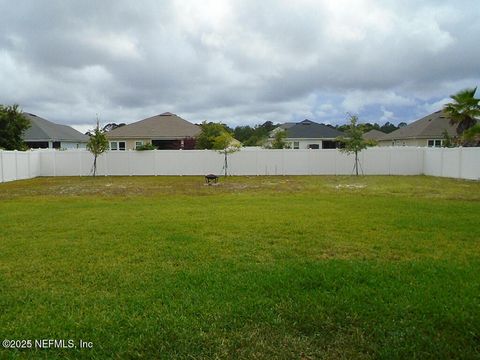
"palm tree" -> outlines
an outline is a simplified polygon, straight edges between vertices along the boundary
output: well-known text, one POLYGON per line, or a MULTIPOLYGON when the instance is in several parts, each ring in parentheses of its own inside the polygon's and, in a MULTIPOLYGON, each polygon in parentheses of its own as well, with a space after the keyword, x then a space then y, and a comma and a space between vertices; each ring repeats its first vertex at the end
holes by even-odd
POLYGON ((454 101, 445 105, 443 110, 450 119, 450 124, 453 125, 457 124, 457 133, 459 136, 463 134, 465 130, 467 130, 476 124, 476 117, 480 117, 480 99, 475 98, 475 94, 477 87, 463 90, 452 96, 451 97, 454 101))

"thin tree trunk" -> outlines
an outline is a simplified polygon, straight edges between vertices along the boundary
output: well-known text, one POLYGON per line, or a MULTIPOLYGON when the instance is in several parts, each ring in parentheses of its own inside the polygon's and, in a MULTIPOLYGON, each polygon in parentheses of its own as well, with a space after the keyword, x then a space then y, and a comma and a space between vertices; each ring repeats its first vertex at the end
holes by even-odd
POLYGON ((228 162, 227 157, 227 153, 225 150, 224 157, 224 163, 225 173, 225 177, 227 177, 228 162))
POLYGON ((355 164, 356 176, 358 176, 358 153, 359 152, 355 151, 355 164))
POLYGON ((97 155, 94 155, 94 159, 93 170, 93 177, 97 176, 96 175, 97 159, 97 155))

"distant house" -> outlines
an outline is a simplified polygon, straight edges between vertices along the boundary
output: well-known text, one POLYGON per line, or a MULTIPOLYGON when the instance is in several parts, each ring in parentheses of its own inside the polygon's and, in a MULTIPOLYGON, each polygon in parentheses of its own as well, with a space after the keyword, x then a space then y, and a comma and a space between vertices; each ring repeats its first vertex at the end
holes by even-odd
POLYGON ((161 150, 166 149, 195 149, 195 138, 200 134, 201 130, 199 126, 191 123, 172 113, 167 112, 117 128, 107 133, 107 137, 109 141, 111 150, 133 150, 143 145, 150 144, 161 150))
POLYGON ((30 122, 30 127, 25 132, 23 136, 24 141, 29 148, 43 148, 66 149, 84 149, 89 139, 89 136, 83 134, 69 126, 57 124, 30 113, 22 113, 30 122))
POLYGON ((386 135, 384 132, 374 129, 371 130, 363 134, 363 138, 364 140, 377 141, 381 138, 386 135))
POLYGON ((276 131, 286 130, 286 136, 285 141, 287 146, 293 149, 332 149, 340 146, 336 140, 337 137, 346 135, 344 133, 337 130, 326 125, 317 123, 307 119, 298 123, 288 123, 282 124, 271 132, 270 137, 271 142, 276 131))
POLYGON ((456 136, 456 125, 452 126, 448 117, 441 111, 437 111, 418 120, 413 122, 406 126, 396 130, 379 138, 378 141, 379 146, 399 146, 442 147, 444 140, 444 132, 446 131, 449 136, 456 136))

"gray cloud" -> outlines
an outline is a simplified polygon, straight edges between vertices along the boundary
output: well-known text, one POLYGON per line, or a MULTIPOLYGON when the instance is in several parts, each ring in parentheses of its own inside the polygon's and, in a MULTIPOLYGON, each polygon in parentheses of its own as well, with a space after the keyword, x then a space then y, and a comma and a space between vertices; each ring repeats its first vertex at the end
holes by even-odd
POLYGON ((103 121, 129 122, 166 111, 172 111, 192 121, 215 120, 237 125, 268 120, 281 122, 306 118, 333 123, 344 121, 346 111, 356 111, 364 121, 409 121, 441 105, 441 101, 463 87, 476 86, 480 79, 478 60, 480 53, 476 39, 480 31, 480 9, 473 1, 396 1, 362 0, 357 2, 300 0, 294 2, 262 1, 185 0, 132 2, 126 1, 23 1, 13 6, 5 0, 0 0, 3 20, 0 25, 0 103, 18 103, 26 110, 58 122, 85 126, 92 123, 97 113, 103 121))

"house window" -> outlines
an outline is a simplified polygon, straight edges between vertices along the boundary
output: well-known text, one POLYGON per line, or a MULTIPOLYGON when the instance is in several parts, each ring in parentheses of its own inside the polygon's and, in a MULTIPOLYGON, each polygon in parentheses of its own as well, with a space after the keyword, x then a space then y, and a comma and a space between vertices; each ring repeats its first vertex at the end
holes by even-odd
POLYGON ((319 144, 309 144, 307 148, 310 149, 319 149, 319 144))
POLYGON ((125 141, 111 141, 110 144, 110 150, 115 151, 119 150, 121 151, 125 151, 126 147, 126 145, 125 141))
POLYGON ((135 149, 137 149, 145 144, 144 143, 143 141, 136 141, 135 144, 135 149))
POLYGON ((428 140, 428 147, 442 147, 443 145, 443 140, 439 139, 431 139, 433 140, 428 140))
POLYGON ((338 147, 339 145, 336 141, 330 140, 322 140, 322 149, 334 149, 338 147))
POLYGON ((299 143, 300 142, 297 141, 293 142, 293 149, 299 149, 299 143))

